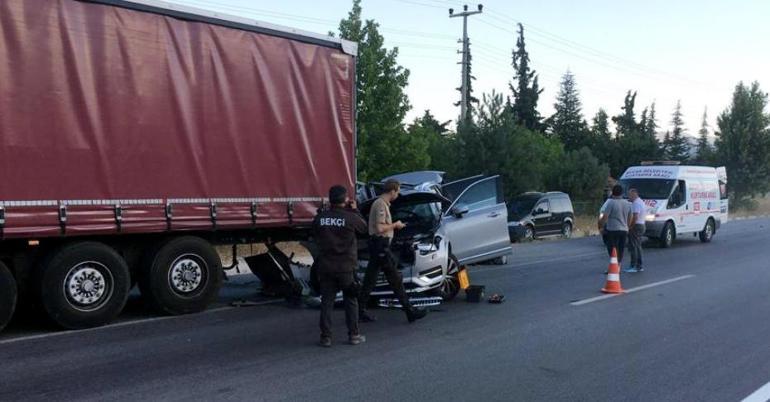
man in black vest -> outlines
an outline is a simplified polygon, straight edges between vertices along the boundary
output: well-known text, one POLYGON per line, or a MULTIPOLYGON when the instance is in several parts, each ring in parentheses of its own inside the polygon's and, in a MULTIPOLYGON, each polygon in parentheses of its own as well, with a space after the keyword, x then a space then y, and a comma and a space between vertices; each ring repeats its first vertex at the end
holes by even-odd
POLYGON ((333 186, 329 191, 329 200, 331 208, 319 212, 313 223, 314 236, 320 250, 318 265, 321 299, 321 315, 320 320, 321 336, 320 345, 329 348, 332 344, 331 317, 337 292, 342 291, 343 295, 350 344, 355 345, 365 342, 365 337, 358 332, 358 294, 359 288, 355 273, 358 263, 357 248, 357 237, 367 235, 368 226, 356 208, 356 204, 347 195, 347 189, 342 186, 333 186))

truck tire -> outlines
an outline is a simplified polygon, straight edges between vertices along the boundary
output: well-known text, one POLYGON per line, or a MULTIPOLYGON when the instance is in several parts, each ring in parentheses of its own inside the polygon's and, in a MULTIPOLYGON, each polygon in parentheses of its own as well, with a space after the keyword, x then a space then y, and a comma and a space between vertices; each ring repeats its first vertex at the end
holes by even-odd
POLYGON ((15 279, 6 265, 0 262, 0 331, 2 331, 12 318, 16 306, 17 298, 17 287, 15 279))
POLYGON ((673 225, 671 222, 667 222, 664 227, 661 233, 661 236, 659 240, 662 248, 668 248, 672 247, 675 236, 675 230, 673 225))
POLYGON ((699 234, 699 238, 701 242, 705 243, 709 243, 712 239, 715 232, 715 224, 713 219, 709 218, 703 230, 699 234))
POLYGON ((217 298, 223 277, 220 257, 210 243, 198 237, 187 236, 170 239, 157 248, 148 252, 141 266, 138 284, 143 297, 150 307, 164 314, 175 315, 194 313, 202 311, 217 298))
POLYGON ((66 329, 80 329, 100 326, 110 322, 119 315, 126 303, 130 289, 130 278, 128 266, 123 258, 112 248, 104 244, 96 242, 80 242, 63 246, 44 259, 39 271, 39 293, 44 311, 53 322, 66 329))

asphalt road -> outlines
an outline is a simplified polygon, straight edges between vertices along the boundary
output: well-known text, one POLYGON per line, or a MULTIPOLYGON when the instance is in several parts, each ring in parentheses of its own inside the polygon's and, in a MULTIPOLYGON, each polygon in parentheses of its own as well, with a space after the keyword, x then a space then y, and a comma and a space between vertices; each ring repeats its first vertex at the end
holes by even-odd
MULTIPOLYGON (((503 305, 465 303, 461 298, 434 311, 425 320, 409 326, 400 311, 378 310, 379 322, 363 325, 368 343, 354 347, 343 344, 344 322, 341 309, 334 318, 339 335, 332 349, 316 347, 318 310, 293 308, 281 303, 238 309, 222 308, 202 314, 159 319, 136 310, 116 326, 77 332, 56 332, 17 324, 0 337, 0 400, 367 400, 371 401, 412 400, 683 401, 742 400, 770 381, 770 264, 766 255, 770 241, 770 219, 731 222, 707 245, 690 238, 678 241, 673 249, 647 248, 647 272, 621 275, 624 288, 636 291, 620 296, 592 301, 603 284, 607 258, 597 238, 516 245, 510 265, 472 267, 471 281, 508 296, 503 305)), ((251 292, 249 284, 239 284, 241 291, 251 292)))

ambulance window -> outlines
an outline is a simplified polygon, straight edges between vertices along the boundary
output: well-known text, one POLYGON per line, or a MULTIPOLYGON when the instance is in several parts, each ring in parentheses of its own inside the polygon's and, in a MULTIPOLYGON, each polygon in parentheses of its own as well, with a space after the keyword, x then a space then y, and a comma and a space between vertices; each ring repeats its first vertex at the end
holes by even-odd
POLYGON ((673 209, 681 207, 686 201, 686 185, 685 181, 679 180, 669 200, 667 208, 669 209, 673 209))
POLYGON ((725 181, 719 180, 719 184, 720 198, 721 199, 723 200, 728 198, 727 187, 727 185, 725 181))

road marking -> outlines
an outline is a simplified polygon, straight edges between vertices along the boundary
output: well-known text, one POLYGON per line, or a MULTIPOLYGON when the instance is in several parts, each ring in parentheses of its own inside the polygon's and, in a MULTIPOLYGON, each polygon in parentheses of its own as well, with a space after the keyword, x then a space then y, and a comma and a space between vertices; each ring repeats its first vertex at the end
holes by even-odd
MULTIPOLYGON (((162 321, 187 317, 191 317, 191 315, 181 315, 177 316, 167 316, 133 320, 111 324, 99 327, 79 330, 67 330, 58 332, 35 335, 13 338, 4 340, 0 340, 0 345, 16 343, 26 341, 64 336, 65 335, 78 334, 128 326, 146 323, 162 321)), ((243 307, 223 306, 221 307, 206 310, 197 314, 207 314, 230 310, 238 309, 243 307)), ((284 302, 284 299, 270 300, 259 302, 251 306, 257 306, 273 304, 284 302)))
MULTIPOLYGON (((696 275, 685 275, 683 276, 677 277, 662 281, 656 282, 641 286, 625 290, 625 293, 631 293, 675 282, 691 278, 696 275)), ((579 306, 598 301, 606 300, 607 299, 622 295, 623 294, 609 294, 582 300, 577 301, 570 303, 573 306, 579 306)))
POLYGON ((770 400, 770 382, 769 382, 747 397, 741 401, 743 402, 766 402, 770 400))

